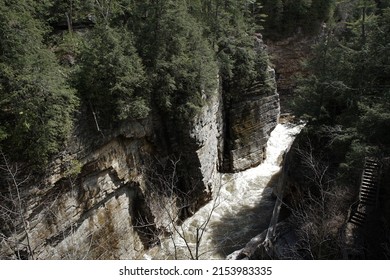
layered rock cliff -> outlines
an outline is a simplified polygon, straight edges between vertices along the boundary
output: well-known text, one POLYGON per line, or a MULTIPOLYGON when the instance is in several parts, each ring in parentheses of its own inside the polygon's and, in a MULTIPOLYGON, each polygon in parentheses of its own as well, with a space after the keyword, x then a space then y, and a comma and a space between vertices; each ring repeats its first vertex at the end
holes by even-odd
POLYGON ((275 95, 265 96, 252 96, 245 98, 241 101, 231 106, 228 118, 229 120, 227 129, 228 139, 226 161, 227 165, 226 171, 235 172, 247 169, 255 166, 262 162, 265 158, 265 149, 266 143, 272 130, 277 124, 280 112, 279 101, 279 96, 275 91, 275 95))
MULTIPOLYGON (((214 95, 207 97, 202 108, 190 122, 184 125, 177 119, 163 119, 157 113, 144 120, 127 120, 109 134, 94 136, 86 134, 81 127, 76 128, 66 148, 51 165, 43 179, 20 189, 23 194, 21 201, 26 207, 22 214, 23 218, 19 224, 15 225, 1 245, 0 256, 6 258, 63 259, 133 259, 142 258, 144 251, 159 244, 159 240, 170 233, 162 226, 166 217, 153 205, 150 196, 156 186, 150 185, 156 182, 149 178, 154 174, 166 178, 163 173, 168 171, 160 166, 175 161, 174 171, 177 184, 170 195, 164 194, 171 201, 175 201, 174 224, 190 216, 209 200, 215 187, 219 185, 220 171, 224 171, 224 166, 227 154, 229 159, 229 172, 241 170, 260 164, 264 158, 265 145, 271 131, 276 124, 279 116, 279 101, 277 92, 271 95, 252 95, 228 108, 224 108, 222 89, 216 89, 214 95)), ((158 187, 166 190, 164 181, 158 187)))
POLYGON ((142 162, 152 154, 153 146, 149 139, 152 135, 152 126, 149 120, 138 122, 128 122, 118 129, 116 133, 101 140, 101 145, 84 146, 77 137, 66 153, 53 164, 46 179, 40 184, 23 190, 29 196, 23 199, 23 203, 28 205, 25 216, 28 222, 26 228, 22 228, 9 238, 16 242, 8 242, 7 255, 12 258, 13 253, 18 254, 22 251, 26 251, 26 245, 33 251, 33 258, 40 259, 103 259, 136 258, 137 252, 143 249, 149 241, 136 233, 134 226, 140 211, 148 215, 147 209, 142 209, 142 190, 144 183, 142 172, 142 162), (77 164, 79 167, 78 174, 69 173, 77 164))

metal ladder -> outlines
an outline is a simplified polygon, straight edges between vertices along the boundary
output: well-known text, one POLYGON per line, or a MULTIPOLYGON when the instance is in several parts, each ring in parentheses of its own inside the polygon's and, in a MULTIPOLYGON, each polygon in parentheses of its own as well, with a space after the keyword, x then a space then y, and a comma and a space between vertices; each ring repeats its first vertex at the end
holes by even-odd
POLYGON ((350 217, 348 221, 358 226, 363 227, 365 223, 370 210, 376 206, 378 197, 378 188, 380 176, 380 172, 381 166, 379 160, 374 158, 366 158, 362 175, 359 194, 359 202, 355 211, 352 211, 350 217))

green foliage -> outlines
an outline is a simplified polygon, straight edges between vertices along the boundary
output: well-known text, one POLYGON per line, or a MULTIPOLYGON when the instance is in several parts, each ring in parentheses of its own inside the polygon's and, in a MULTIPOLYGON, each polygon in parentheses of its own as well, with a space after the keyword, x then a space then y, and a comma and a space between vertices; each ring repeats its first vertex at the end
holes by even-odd
POLYGON ((45 28, 40 21, 33 17, 34 13, 31 8, 12 1, 0 4, 0 23, 2 27, 0 35, 0 109, 2 148, 15 160, 28 160, 33 163, 39 165, 46 163, 50 155, 58 151, 72 126, 72 116, 78 102, 74 91, 67 84, 66 78, 53 53, 49 51, 43 43, 45 28))
POLYGON ((95 13, 95 6, 98 1, 90 0, 45 0, 51 3, 46 6, 48 10, 45 19, 49 24, 55 28, 67 29, 71 32, 73 31, 75 26, 82 24, 90 24, 94 22, 96 18, 95 13))
POLYGON ((143 3, 138 6, 138 13, 147 15, 145 21, 134 32, 139 35, 137 45, 142 46, 140 53, 149 71, 149 75, 153 84, 153 99, 162 110, 180 119, 187 119, 195 114, 202 104, 203 100, 213 92, 216 87, 217 79, 217 69, 214 54, 207 40, 203 37, 201 24, 189 13, 187 4, 181 1, 166 1, 159 3, 143 3))
POLYGON ((357 1, 352 16, 348 18, 348 23, 342 33, 330 31, 315 48, 313 58, 307 62, 307 69, 312 74, 299 80, 294 103, 295 111, 298 115, 307 117, 315 128, 324 124, 332 127, 341 126, 346 133, 343 137, 348 140, 350 146, 345 148, 345 161, 342 166, 346 167, 347 173, 353 174, 353 168, 358 168, 365 156, 379 156, 390 152, 390 126, 390 101, 390 83, 388 78, 390 74, 389 61, 390 52, 389 43, 390 9, 381 9, 372 1, 357 1))
POLYGON ((264 5, 265 12, 268 16, 265 22, 265 31, 269 37, 287 36, 295 33, 301 31, 307 34, 312 34, 317 32, 323 23, 328 21, 332 16, 336 2, 335 0, 265 0, 261 1, 264 5))
POLYGON ((48 44, 51 45, 51 49, 57 58, 61 66, 63 66, 65 71, 71 75, 73 71, 77 68, 77 60, 80 55, 84 45, 84 41, 83 36, 75 32, 62 32, 62 33, 51 35, 50 39, 48 44))
POLYGON ((65 177, 72 178, 70 179, 74 179, 80 174, 82 167, 82 163, 77 160, 71 160, 68 164, 67 169, 65 172, 65 177))
POLYGON ((382 102, 378 104, 376 103, 371 106, 361 104, 361 112, 362 116, 359 120, 358 127, 359 131, 364 137, 366 141, 370 143, 375 144, 381 147, 387 146, 390 141, 390 111, 389 96, 387 95, 383 103, 382 102))
POLYGON ((147 90, 147 86, 143 66, 141 61, 132 43, 132 34, 123 29, 115 29, 103 24, 102 26, 96 26, 93 31, 89 33, 83 50, 80 59, 80 69, 77 73, 78 87, 81 97, 87 105, 92 107, 98 115, 100 120, 106 125, 113 121, 125 119, 129 117, 134 118, 143 118, 147 116, 150 111, 147 98, 143 95, 147 90))
POLYGON ((157 76, 156 86, 158 87, 157 94, 160 96, 165 96, 166 103, 161 105, 168 109, 176 109, 175 106, 183 106, 189 109, 202 106, 201 99, 202 95, 210 95, 216 87, 217 79, 217 70, 214 56, 207 42, 202 36, 197 24, 196 20, 187 13, 185 5, 179 5, 166 10, 161 19, 161 25, 159 40, 161 43, 157 56, 155 68, 157 76))
POLYGON ((255 49, 253 33, 261 29, 258 23, 262 20, 261 5, 255 1, 229 1, 213 0, 183 1, 172 0, 168 1, 153 1, 133 2, 120 12, 115 14, 109 24, 117 26, 120 24, 134 35, 134 42, 145 68, 145 74, 152 90, 151 101, 165 112, 179 119, 190 119, 216 89, 219 75, 228 94, 242 91, 242 87, 248 87, 255 81, 262 82, 267 89, 269 79, 267 70, 268 60, 264 50, 255 49))
POLYGON ((268 57, 265 50, 256 42, 255 34, 261 30, 264 17, 262 6, 258 1, 209 1, 209 5, 205 9, 202 19, 206 17, 205 21, 206 25, 205 29, 211 43, 215 51, 224 90, 228 98, 239 100, 243 97, 240 93, 257 82, 262 84, 264 88, 264 93, 268 93, 274 90, 269 82, 268 69, 268 57))
POLYGON ((123 0, 108 1, 104 0, 103 1, 89 0, 45 0, 51 2, 49 6, 49 12, 47 16, 47 21, 54 27, 63 27, 66 25, 69 30, 73 31, 74 29, 90 27, 95 24, 102 25, 109 24, 118 27, 129 20, 133 15, 134 7, 135 5, 133 1, 123 0))
POLYGON ((263 84, 263 93, 274 92, 273 85, 269 83, 268 58, 264 49, 253 35, 261 30, 265 17, 261 2, 253 0, 141 1, 116 0, 112 1, 51 0, 33 1, 0 0, 0 95, 0 146, 16 159, 44 165, 52 154, 59 150, 72 126, 72 116, 77 108, 79 99, 98 129, 105 130, 128 118, 138 119, 148 117, 153 106, 166 116, 187 123, 199 110, 222 83, 227 98, 239 101, 244 97, 241 93, 255 84, 263 84))
POLYGON ((293 105, 295 112, 299 115, 303 115, 310 120, 328 124, 343 123, 350 120, 350 115, 355 113, 357 96, 351 88, 350 80, 351 80, 350 74, 353 68, 351 59, 354 59, 354 51, 348 49, 340 48, 338 41, 333 38, 326 38, 314 47, 312 60, 308 61, 307 70, 312 74, 298 80, 298 85, 293 105))

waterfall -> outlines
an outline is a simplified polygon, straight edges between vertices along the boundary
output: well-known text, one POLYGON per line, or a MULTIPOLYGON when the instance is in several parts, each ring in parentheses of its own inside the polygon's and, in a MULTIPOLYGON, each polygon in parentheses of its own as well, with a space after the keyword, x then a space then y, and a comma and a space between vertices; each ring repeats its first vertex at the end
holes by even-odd
POLYGON ((245 171, 233 174, 221 174, 221 187, 214 190, 214 198, 174 231, 171 237, 162 241, 159 252, 152 256, 156 259, 168 259, 172 258, 187 259, 195 258, 204 259, 223 259, 232 252, 245 246, 248 241, 268 227, 276 199, 272 197, 272 185, 276 182, 275 178, 281 167, 284 152, 288 149, 295 137, 301 130, 303 125, 288 124, 278 124, 272 132, 267 143, 266 160, 260 165, 245 171))

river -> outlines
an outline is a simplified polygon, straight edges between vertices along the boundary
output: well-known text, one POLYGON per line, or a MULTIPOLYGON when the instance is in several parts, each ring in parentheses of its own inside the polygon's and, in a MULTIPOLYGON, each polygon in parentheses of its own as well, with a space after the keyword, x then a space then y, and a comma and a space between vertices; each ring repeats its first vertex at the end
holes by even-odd
POLYGON ((278 124, 272 132, 267 144, 266 155, 266 160, 260 165, 242 172, 231 174, 220 174, 222 182, 220 188, 214 191, 214 199, 198 211, 181 225, 176 227, 176 232, 169 238, 161 242, 158 252, 154 252, 152 257, 148 254, 143 255, 147 259, 192 259, 196 258, 203 259, 224 259, 235 250, 243 248, 250 239, 268 228, 276 198, 272 197, 272 186, 278 182, 278 172, 280 171, 284 153, 301 130, 304 125, 284 124, 278 124))

